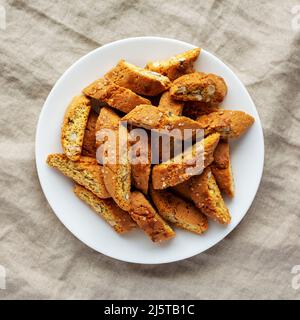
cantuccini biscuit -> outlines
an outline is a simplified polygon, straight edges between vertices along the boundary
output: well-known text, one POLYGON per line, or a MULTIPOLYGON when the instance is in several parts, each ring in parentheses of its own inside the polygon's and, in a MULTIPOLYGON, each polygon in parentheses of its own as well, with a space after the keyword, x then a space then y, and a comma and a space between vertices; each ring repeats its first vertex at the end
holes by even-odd
POLYGON ((175 236, 175 233, 169 225, 163 220, 150 203, 142 193, 137 191, 131 192, 131 207, 129 213, 131 217, 137 224, 149 237, 153 242, 160 242, 164 241, 169 240, 175 236))
POLYGON ((91 108, 90 101, 87 97, 83 96, 78 96, 73 98, 65 113, 61 131, 61 141, 64 152, 67 156, 71 160, 75 161, 79 159, 82 151, 82 147, 86 125, 88 120, 89 113, 91 108))
POLYGON ((190 189, 190 180, 188 180, 184 182, 179 184, 172 187, 171 190, 180 197, 188 201, 192 201, 190 189))
POLYGON ((118 64, 105 75, 105 78, 110 80, 118 85, 129 89, 138 94, 149 96, 154 96, 159 94, 168 89, 171 85, 171 81, 166 77, 158 73, 138 67, 125 61, 126 60, 121 60, 118 64))
POLYGON ((120 117, 112 110, 104 107, 100 112, 96 127, 97 127, 96 139, 97 151, 97 157, 103 164, 103 173, 105 185, 110 195, 121 209, 128 211, 130 207, 131 174, 131 165, 128 158, 128 152, 127 141, 128 137, 120 136, 119 128, 123 129, 124 135, 129 135, 126 129, 119 126, 120 117), (109 138, 107 135, 106 129, 110 129, 113 135, 109 138), (104 144, 108 144, 102 150, 103 154, 101 154, 101 149, 98 148, 104 144), (107 140, 107 137, 114 141, 107 140), (121 147, 124 152, 120 151, 121 147), (120 145, 124 143, 123 147, 120 145), (107 150, 109 154, 106 153, 107 150))
POLYGON ((200 212, 193 204, 185 201, 177 197, 168 191, 163 190, 154 190, 150 187, 150 194, 153 201, 157 209, 159 214, 166 220, 172 223, 176 226, 190 231, 198 234, 202 234, 204 232, 208 229, 208 222, 207 217, 200 212))
POLYGON ((91 110, 88 119, 84 135, 83 143, 82 148, 82 155, 85 156, 95 157, 96 155, 96 123, 98 118, 98 114, 93 110, 91 110))
POLYGON ((117 206, 112 199, 101 199, 91 192, 85 188, 77 184, 74 189, 74 193, 82 200, 85 202, 114 229, 118 233, 125 233, 136 227, 136 225, 127 212, 124 211, 117 206))
POLYGON ((135 188, 141 191, 145 194, 149 193, 148 192, 149 183, 151 172, 151 145, 149 141, 149 136, 146 142, 141 140, 138 142, 140 147, 145 150, 137 150, 136 154, 132 154, 131 159, 132 182, 135 188), (145 158, 144 152, 145 154, 147 150, 147 155, 145 158))
POLYGON ((47 159, 48 165, 52 167, 57 169, 66 176, 74 180, 78 184, 83 186, 92 192, 97 196, 102 199, 110 198, 110 195, 107 190, 104 183, 103 176, 102 168, 97 162, 95 158, 81 156, 78 161, 75 162, 71 160, 64 154, 50 154, 47 159))
POLYGON ((167 91, 163 93, 159 102, 158 108, 162 111, 170 115, 181 116, 184 104, 184 102, 178 101, 172 98, 169 91, 167 91))
POLYGON ((128 113, 138 105, 143 104, 152 104, 149 100, 138 95, 129 89, 120 86, 104 78, 102 78, 97 80, 83 90, 84 94, 90 97, 106 103, 113 108, 117 109, 125 113, 128 113))
POLYGON ((206 135, 216 132, 220 133, 222 138, 237 138, 244 134, 247 130, 254 122, 254 118, 250 115, 242 111, 228 110, 219 110, 221 111, 214 112, 207 115, 200 116, 197 121, 201 126, 204 130, 206 135))
POLYGON ((198 101, 208 103, 217 104, 221 103, 224 99, 227 93, 227 86, 223 78, 213 74, 205 74, 200 72, 196 72, 182 76, 174 81, 170 89, 170 93, 173 98, 177 100, 184 101, 198 101))
POLYGON ((231 165, 230 158, 230 149, 229 144, 227 140, 221 140, 215 150, 214 155, 214 161, 211 165, 211 169, 213 174, 220 189, 223 192, 230 197, 234 197, 234 183, 231 165))
POLYGON ((184 133, 186 129, 190 129, 192 134, 195 134, 197 129, 202 129, 200 125, 195 121, 187 117, 177 116, 163 112, 158 108, 153 106, 145 105, 138 106, 125 116, 122 119, 122 121, 126 121, 130 124, 139 127, 150 130, 153 129, 159 130, 166 134, 168 134, 173 130, 178 128, 179 132, 178 139, 189 138, 191 136, 185 137, 184 133))
POLYGON ((201 49, 199 48, 195 48, 180 54, 173 56, 168 59, 148 63, 145 68, 159 73, 168 77, 172 81, 185 74, 194 72, 193 65, 197 59, 200 53, 201 49))
POLYGON ((191 178, 191 176, 196 175, 209 165, 211 164, 214 159, 213 156, 214 151, 219 141, 220 135, 218 134, 213 134, 199 142, 194 145, 183 153, 178 155, 170 160, 154 166, 152 172, 152 184, 154 189, 165 189, 169 187, 175 186, 191 178), (199 164, 196 168, 197 161, 199 161, 199 164), (201 162, 200 156, 204 160, 201 162))
POLYGON ((190 183, 191 197, 194 203, 201 211, 203 213, 212 219, 222 224, 230 224, 231 218, 228 208, 226 206, 214 177, 211 171, 210 167, 207 167, 201 175, 192 177, 190 183))
POLYGON ((208 103, 197 101, 188 101, 184 103, 184 106, 182 111, 182 115, 186 117, 188 117, 194 120, 198 118, 203 115, 206 115, 219 110, 219 106, 208 103))

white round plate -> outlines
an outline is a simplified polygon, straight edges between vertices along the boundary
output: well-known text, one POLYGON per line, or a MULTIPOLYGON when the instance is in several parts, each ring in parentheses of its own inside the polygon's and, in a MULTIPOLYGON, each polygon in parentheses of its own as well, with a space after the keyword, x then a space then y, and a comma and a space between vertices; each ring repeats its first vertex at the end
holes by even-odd
POLYGON ((236 191, 234 199, 226 201, 232 216, 232 223, 228 226, 222 226, 210 221, 209 230, 204 234, 199 236, 182 230, 176 229, 177 236, 167 243, 160 245, 153 244, 141 230, 136 230, 125 235, 118 235, 84 203, 73 194, 73 185, 72 181, 46 165, 47 154, 62 152, 60 141, 60 129, 65 110, 74 95, 78 95, 84 87, 102 76, 117 63, 121 58, 139 66, 143 66, 150 60, 160 60, 196 47, 187 43, 172 39, 153 37, 140 37, 117 41, 103 46, 86 55, 70 67, 55 84, 44 105, 39 120, 36 135, 36 163, 41 186, 48 201, 54 212, 65 226, 79 239, 94 250, 113 258, 133 263, 154 264, 167 263, 189 258, 206 250, 220 241, 236 227, 248 210, 255 196, 261 179, 264 159, 264 144, 261 123, 255 106, 244 86, 234 73, 221 61, 204 49, 195 65, 196 70, 218 74, 224 78, 228 85, 228 94, 223 104, 224 109, 242 110, 250 114, 255 118, 256 122, 245 135, 236 141, 231 142, 231 155, 236 191))

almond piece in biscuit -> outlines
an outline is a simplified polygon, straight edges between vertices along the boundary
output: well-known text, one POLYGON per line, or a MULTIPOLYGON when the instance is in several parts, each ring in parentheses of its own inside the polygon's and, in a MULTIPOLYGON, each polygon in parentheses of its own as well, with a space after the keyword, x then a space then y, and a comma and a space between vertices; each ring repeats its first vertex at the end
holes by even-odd
POLYGON ((177 156, 170 160, 154 166, 152 172, 152 184, 154 189, 165 189, 169 187, 175 186, 189 179, 194 175, 198 175, 201 171, 212 163, 214 159, 213 156, 214 151, 219 141, 220 135, 218 134, 213 134, 199 142, 194 145, 183 153, 177 156), (200 157, 202 157, 202 162, 200 157))
POLYGON ((197 59, 200 53, 201 49, 199 48, 195 48, 180 54, 173 56, 168 59, 159 61, 151 62, 148 63, 145 68, 152 71, 159 73, 168 77, 172 81, 185 74, 194 72, 193 65, 197 59))
POLYGON ((195 134, 197 129, 202 129, 200 125, 195 121, 186 117, 172 115, 161 111, 158 107, 145 105, 138 106, 125 116, 122 119, 122 121, 126 121, 130 124, 139 127, 150 130, 152 129, 161 130, 166 134, 170 133, 174 129, 180 130, 179 133, 181 133, 179 138, 184 138, 184 131, 187 129, 193 130, 192 133, 195 134))
POLYGON ((175 236, 175 233, 169 225, 163 220, 150 203, 142 193, 137 191, 131 192, 131 207, 129 213, 131 217, 137 224, 149 237, 153 242, 160 242, 164 241, 169 240, 175 236))
POLYGON ((66 176, 74 180, 78 184, 83 186, 92 192, 97 196, 102 199, 110 198, 110 195, 107 190, 104 183, 103 178, 102 168, 97 162, 95 158, 81 156, 78 161, 75 162, 71 160, 64 154, 50 154, 47 159, 47 164, 52 167, 57 169, 66 176))
POLYGON ((231 220, 231 217, 228 209, 223 199, 217 184, 209 166, 208 166, 201 175, 192 177, 190 183, 191 197, 196 207, 200 209, 202 213, 216 221, 222 224, 229 224, 231 220))
POLYGON ((171 86, 171 81, 166 77, 158 73, 138 67, 123 60, 121 60, 118 64, 105 75, 105 78, 110 80, 118 85, 129 89, 138 94, 149 96, 153 96, 157 95, 166 90, 171 86))
POLYGON ((208 135, 212 133, 216 132, 220 133, 221 137, 226 139, 227 138, 237 138, 244 134, 247 130, 254 122, 254 118, 250 115, 242 111, 228 110, 219 110, 221 111, 214 112, 207 115, 204 115, 198 118, 197 121, 205 131, 205 135, 208 135))
POLYGON ((143 104, 152 104, 149 100, 138 95, 129 89, 120 86, 106 79, 102 78, 97 80, 83 90, 84 94, 90 97, 106 103, 113 108, 117 109, 125 113, 128 113, 138 105, 143 104))
POLYGON ((214 155, 214 161, 211 165, 211 169, 214 176, 221 191, 227 195, 232 198, 234 195, 234 184, 232 171, 231 167, 230 156, 230 150, 228 141, 221 140, 215 150, 214 155))
MULTIPOLYGON (((97 155, 103 164, 103 173, 105 185, 110 195, 121 209, 128 211, 130 207, 131 174, 131 165, 128 158, 128 148, 126 145, 123 153, 120 154, 119 146, 120 148, 120 142, 123 143, 123 139, 119 139, 119 125, 120 117, 109 108, 103 107, 100 112, 96 127, 97 127, 97 142, 96 144, 98 149, 103 143, 110 143, 110 141, 106 141, 106 129, 110 129, 114 134, 113 138, 115 139, 114 143, 109 148, 108 152, 110 152, 114 157, 104 154, 101 155, 97 150, 97 155), (98 139, 101 134, 101 129, 103 133, 102 140, 98 139)), ((128 135, 128 131, 124 128, 124 135, 128 135)), ((121 138, 125 138, 123 135, 121 138)))
POLYGON ((167 91, 163 93, 159 102, 158 109, 162 110, 161 111, 166 113, 170 115, 181 116, 184 104, 183 102, 174 100, 175 99, 171 98, 170 93, 171 92, 167 91))
POLYGON ((101 217, 118 233, 125 233, 136 227, 136 225, 127 212, 124 211, 117 206, 112 199, 101 199, 85 188, 77 184, 74 189, 74 193, 82 200, 86 203, 101 217))
POLYGON ((158 191, 151 188, 150 193, 152 199, 157 209, 159 214, 167 221, 171 222, 176 226, 190 231, 198 234, 202 234, 204 232, 208 229, 208 221, 207 217, 200 212, 193 204, 185 201, 177 197, 170 192, 166 191, 158 191))
POLYGON ((198 101, 208 103, 216 104, 220 104, 224 99, 227 93, 227 86, 223 78, 213 74, 205 74, 200 72, 196 72, 182 76, 174 81, 170 89, 170 93, 173 98, 177 100, 184 101, 198 101))
POLYGON ((89 116, 86 127, 83 141, 82 150, 82 154, 83 156, 96 157, 96 123, 98 118, 98 114, 93 110, 91 110, 89 116))
POLYGON ((79 159, 82 151, 82 147, 84 136, 86 126, 91 108, 90 101, 87 97, 83 96, 78 96, 73 98, 65 113, 61 131, 61 141, 64 152, 67 156, 71 160, 75 161, 79 159))

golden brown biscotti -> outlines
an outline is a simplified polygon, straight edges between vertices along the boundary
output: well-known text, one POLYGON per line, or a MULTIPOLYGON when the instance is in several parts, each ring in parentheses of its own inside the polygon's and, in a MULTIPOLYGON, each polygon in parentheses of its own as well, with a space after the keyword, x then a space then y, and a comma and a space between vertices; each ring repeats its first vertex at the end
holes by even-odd
POLYGON ((98 132, 102 129, 107 129, 111 130, 116 131, 119 129, 119 123, 121 118, 110 108, 108 107, 103 107, 101 109, 97 120, 95 129, 96 133, 96 148, 98 149, 99 146, 103 144, 105 139, 104 139, 100 133, 98 135, 98 132))
POLYGON ((228 141, 221 140, 215 150, 214 155, 214 161, 211 165, 211 169, 213 174, 220 189, 223 192, 230 197, 234 197, 234 183, 231 165, 230 158, 230 149, 228 141))
POLYGON ((157 95, 166 90, 171 86, 170 80, 166 77, 158 73, 138 67, 125 61, 126 60, 121 60, 118 64, 105 75, 105 78, 110 80, 118 85, 129 89, 138 94, 149 96, 153 96, 157 95))
POLYGON ((58 170, 66 176, 74 180, 78 184, 83 186, 92 192, 97 196, 102 199, 110 198, 110 195, 107 190, 104 183, 103 179, 103 175, 102 168, 97 162, 95 158, 81 156, 79 160, 75 162, 71 160, 64 154, 50 154, 47 159, 47 164, 52 167, 58 170))
POLYGON ((101 217, 118 233, 125 233, 136 227, 136 225, 127 212, 124 211, 117 206, 112 199, 101 199, 85 188, 77 184, 74 189, 74 193, 82 200, 86 203, 101 217))
POLYGON ((197 101, 189 101, 184 103, 184 105, 182 113, 183 116, 188 117, 194 120, 198 118, 203 115, 209 114, 213 112, 219 111, 219 109, 218 105, 214 105, 210 103, 208 103, 197 101))
POLYGON ((180 54, 173 56, 168 59, 159 61, 151 62, 148 63, 145 68, 155 72, 157 72, 168 77, 172 81, 185 74, 194 72, 193 65, 197 59, 200 53, 201 49, 199 48, 195 48, 180 54))
POLYGON ((199 142, 194 145, 183 153, 177 156, 170 160, 154 166, 152 172, 152 184, 154 189, 164 189, 175 186, 189 179, 194 175, 197 175, 202 170, 211 164, 214 159, 213 156, 214 151, 219 141, 220 135, 218 134, 213 134, 199 142))
POLYGON ((137 224, 149 237, 153 242, 160 242, 169 240, 175 236, 175 233, 169 225, 163 220, 150 203, 142 193, 137 191, 131 192, 131 207, 129 213, 131 217, 137 224))
POLYGON ((210 167, 207 167, 201 175, 195 176, 191 178, 190 185, 191 196, 193 201, 197 208, 199 208, 205 215, 222 224, 229 224, 231 220, 231 217, 228 209, 223 199, 214 177, 211 171, 210 167))
POLYGON ((214 112, 207 115, 204 115, 198 118, 197 121, 205 131, 205 135, 208 135, 214 132, 220 133, 221 137, 226 139, 227 138, 237 138, 244 134, 247 130, 254 122, 254 118, 250 115, 242 111, 228 110, 219 110, 221 111, 214 112))
POLYGON ((174 100, 175 99, 171 98, 170 93, 171 92, 167 91, 163 93, 159 102, 158 108, 163 112, 164 112, 170 115, 181 116, 184 104, 183 102, 174 100))
POLYGON ((197 73, 188 74, 181 77, 175 80, 172 85, 170 89, 170 93, 173 98, 177 100, 184 101, 198 101, 208 103, 216 104, 220 104, 224 99, 227 93, 227 86, 223 78, 213 74, 206 74, 199 72, 195 72, 197 73))
POLYGON ((138 105, 143 104, 152 104, 149 100, 138 95, 129 89, 120 86, 106 79, 102 78, 97 80, 83 90, 83 93, 88 96, 106 103, 113 108, 117 109, 125 113, 128 113, 138 105))
POLYGON ((98 114, 95 111, 91 110, 88 119, 85 131, 82 148, 82 154, 83 156, 96 157, 96 123, 98 118, 98 114))
POLYGON ((130 124, 139 127, 150 130, 153 129, 159 130, 166 134, 172 133, 172 130, 178 129, 178 139, 184 138, 184 133, 186 129, 192 130, 192 133, 195 134, 197 129, 202 129, 202 127, 195 121, 186 117, 171 115, 161 111, 159 108, 153 106, 145 105, 138 106, 125 116, 122 119, 122 121, 126 121, 130 124))
POLYGON ((171 188, 173 192, 179 196, 180 197, 188 201, 192 201, 190 190, 190 180, 188 180, 175 186, 171 188))
POLYGON ((204 232, 208 229, 208 221, 207 217, 200 212, 193 204, 185 201, 177 197, 170 192, 166 191, 161 191, 154 190, 150 187, 150 194, 153 201, 157 209, 159 214, 167 221, 171 222, 176 226, 190 231, 198 234, 202 234, 204 232))
POLYGON ((130 207, 131 174, 131 165, 128 156, 128 149, 127 145, 128 141, 128 133, 125 128, 121 127, 123 134, 120 135, 119 126, 120 117, 112 110, 105 107, 101 109, 97 123, 97 148, 103 145, 105 149, 107 144, 107 150, 104 150, 104 154, 100 154, 102 149, 98 149, 97 153, 97 157, 103 164, 103 173, 105 186, 111 196, 120 208, 126 211, 128 211, 130 207), (110 129, 114 133, 113 140, 114 141, 106 140, 107 136, 105 132, 106 129, 110 129), (124 152, 120 151, 119 147, 121 147, 124 152), (125 144, 123 147, 120 143, 125 144), (101 136, 101 132, 105 133, 101 136), (110 155, 105 152, 108 151, 110 155))
POLYGON ((75 161, 79 159, 82 151, 82 147, 84 136, 86 126, 91 108, 90 101, 87 97, 83 96, 78 96, 73 98, 65 113, 61 131, 61 141, 64 152, 67 156, 71 160, 75 161))
MULTIPOLYGON (((151 145, 149 141, 149 136, 147 141, 140 140, 139 143, 138 141, 140 148, 143 148, 144 151, 138 150, 135 155, 132 155, 131 163, 132 163, 131 167, 132 177, 132 182, 135 188, 141 191, 145 194, 149 193, 148 192, 149 183, 151 172, 151 145), (144 159, 144 155, 140 152, 145 152, 147 151, 147 159, 144 159), (144 149, 147 147, 147 150, 144 149)), ((133 147, 135 147, 134 144, 133 147)))

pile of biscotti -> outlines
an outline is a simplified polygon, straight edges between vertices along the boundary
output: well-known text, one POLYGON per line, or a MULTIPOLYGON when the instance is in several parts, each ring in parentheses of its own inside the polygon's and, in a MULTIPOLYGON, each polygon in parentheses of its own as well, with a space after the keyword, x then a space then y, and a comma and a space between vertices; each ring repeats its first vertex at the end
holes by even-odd
MULTIPOLYGON (((241 111, 223 110, 219 106, 227 94, 227 86, 224 79, 214 74, 195 72, 193 65, 202 50, 196 48, 162 61, 150 62, 143 68, 134 65, 122 60, 102 78, 86 87, 80 96, 75 97, 67 108, 62 126, 61 138, 63 154, 50 154, 47 159, 48 165, 57 169, 66 176, 74 180, 75 184, 74 192, 119 233, 125 233, 136 227, 142 229, 154 243, 169 240, 175 236, 174 226, 199 234, 208 230, 208 218, 226 225, 230 223, 231 216, 221 194, 234 197, 234 187, 228 139, 240 137, 255 122, 253 117, 241 111), (204 130, 204 138, 193 145, 185 153, 185 157, 188 161, 175 161, 183 158, 183 154, 173 154, 173 158, 153 165, 149 163, 130 163, 128 154, 117 154, 117 159, 123 159, 113 164, 106 162, 99 164, 97 150, 105 142, 103 138, 95 139, 102 129, 115 130, 118 137, 120 125, 125 121, 130 125, 125 132, 130 136, 131 128, 157 129, 200 129, 204 130), (194 165, 195 150, 201 146, 203 152, 203 172, 191 174, 185 170, 194 165)), ((150 161, 153 148, 149 140, 148 156, 150 161)))

